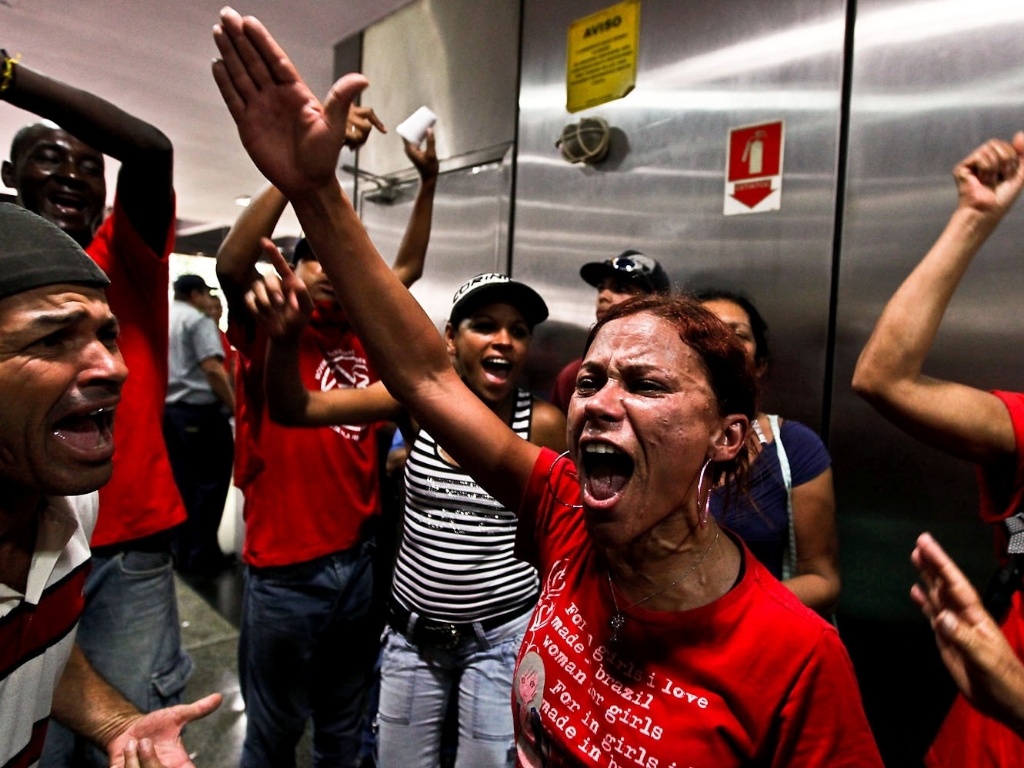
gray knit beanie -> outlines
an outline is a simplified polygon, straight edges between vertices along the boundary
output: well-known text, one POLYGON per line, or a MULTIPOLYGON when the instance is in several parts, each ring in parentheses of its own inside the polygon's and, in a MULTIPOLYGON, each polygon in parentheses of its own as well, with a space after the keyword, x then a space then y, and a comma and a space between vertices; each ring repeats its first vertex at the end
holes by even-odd
POLYGON ((72 238, 50 222, 14 203, 0 203, 0 299, 38 287, 62 283, 82 284, 103 287, 109 284, 108 277, 72 238))

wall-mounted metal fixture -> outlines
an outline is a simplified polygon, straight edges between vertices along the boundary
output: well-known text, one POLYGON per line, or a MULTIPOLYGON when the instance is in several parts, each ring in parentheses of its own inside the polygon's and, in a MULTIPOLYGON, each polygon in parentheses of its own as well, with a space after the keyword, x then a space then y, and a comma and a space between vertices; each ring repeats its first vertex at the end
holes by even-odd
POLYGON ((556 143, 564 159, 571 163, 598 164, 607 157, 610 147, 611 129, 606 121, 597 117, 586 117, 575 123, 566 125, 556 143))
POLYGON ((363 199, 372 202, 377 202, 389 204, 394 202, 398 197, 400 183, 395 179, 378 175, 343 163, 341 170, 363 180, 369 181, 377 186, 377 190, 367 195, 363 199))

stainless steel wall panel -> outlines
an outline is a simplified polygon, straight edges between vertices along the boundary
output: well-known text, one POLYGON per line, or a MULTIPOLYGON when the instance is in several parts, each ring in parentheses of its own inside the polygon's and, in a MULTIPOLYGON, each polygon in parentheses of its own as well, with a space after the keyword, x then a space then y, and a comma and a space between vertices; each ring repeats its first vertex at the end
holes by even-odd
MULTIPOLYGON (((519 27, 519 3, 502 0, 418 0, 364 32, 363 70, 372 84, 363 97, 391 129, 424 104, 439 116, 436 132, 438 156, 443 159, 464 157, 482 149, 508 145, 514 139, 515 125, 519 27)), ((360 153, 361 168, 383 176, 409 166, 399 138, 393 134, 388 140, 368 142, 360 153)))
POLYGON ((679 289, 717 284, 750 293, 771 325, 777 360, 768 405, 816 427, 821 424, 830 290, 845 11, 842 1, 769 4, 738 0, 716 3, 712 14, 704 3, 642 2, 637 88, 623 99, 570 115, 565 109, 566 34, 570 23, 609 4, 581 1, 555 4, 526 0, 524 18, 513 272, 540 288, 551 305, 554 332, 541 326, 539 342, 552 361, 577 357, 584 331, 593 321, 595 292, 577 276, 580 264, 634 247, 661 259, 679 289), (728 129, 774 119, 787 123, 782 210, 734 217, 722 216, 728 129), (605 118, 615 129, 610 159, 597 167, 578 167, 561 159, 554 143, 564 125, 588 114, 605 118))
MULTIPOLYGON (((510 178, 506 164, 499 160, 441 174, 438 181, 430 243, 423 277, 410 289, 440 330, 444 328, 455 290, 476 273, 491 271, 505 272, 507 261, 503 219, 507 206, 510 178)), ((373 241, 385 260, 391 263, 396 255, 411 213, 416 187, 414 182, 402 186, 398 198, 389 204, 374 200, 372 192, 360 196, 360 214, 373 241)))

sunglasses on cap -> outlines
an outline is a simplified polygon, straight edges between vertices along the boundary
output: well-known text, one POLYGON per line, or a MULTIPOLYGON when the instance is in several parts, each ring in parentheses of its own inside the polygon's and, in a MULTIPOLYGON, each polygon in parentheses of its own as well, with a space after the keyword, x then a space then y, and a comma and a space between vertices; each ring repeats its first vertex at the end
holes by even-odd
POLYGON ((642 274, 648 274, 654 271, 653 263, 645 257, 640 256, 639 258, 632 255, 622 255, 609 259, 608 264, 615 270, 627 273, 633 273, 638 272, 642 274))
POLYGON ((592 286, 599 287, 602 280, 615 275, 641 285, 646 291, 667 293, 670 289, 670 280, 657 261, 637 251, 628 250, 615 257, 598 262, 591 262, 583 265, 580 270, 581 277, 592 286))

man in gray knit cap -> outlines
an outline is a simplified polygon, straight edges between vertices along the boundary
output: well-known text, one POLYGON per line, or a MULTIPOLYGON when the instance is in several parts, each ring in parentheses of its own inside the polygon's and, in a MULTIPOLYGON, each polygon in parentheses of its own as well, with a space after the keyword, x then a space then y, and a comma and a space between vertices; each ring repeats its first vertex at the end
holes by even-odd
POLYGON ((112 764, 156 768, 165 764, 192 766, 179 738, 182 725, 212 711, 220 703, 218 694, 187 706, 171 707, 145 716, 98 676, 73 641, 84 602, 83 587, 89 564, 89 540, 96 517, 98 488, 109 480, 112 468, 114 414, 128 373, 117 345, 119 326, 106 301, 107 276, 71 237, 35 214, 13 204, 0 204, 0 650, 0 764, 34 765, 38 761, 50 714, 107 750, 112 764))

